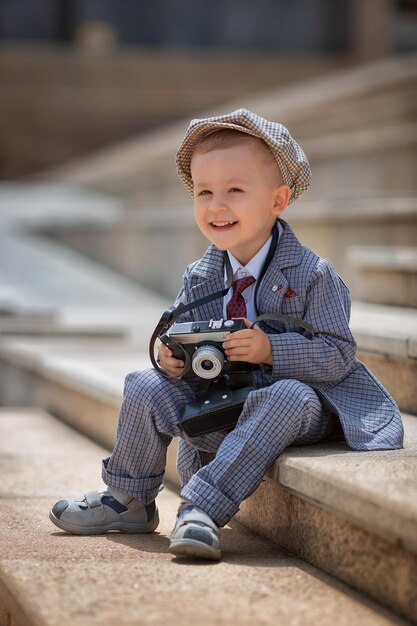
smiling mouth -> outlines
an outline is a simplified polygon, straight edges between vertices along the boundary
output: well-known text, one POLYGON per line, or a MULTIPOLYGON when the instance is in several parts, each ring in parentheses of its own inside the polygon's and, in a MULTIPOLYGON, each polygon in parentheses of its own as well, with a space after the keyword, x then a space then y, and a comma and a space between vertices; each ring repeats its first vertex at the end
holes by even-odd
POLYGON ((237 221, 215 221, 211 222, 210 221, 210 226, 217 230, 221 230, 222 231, 231 229, 236 223, 237 225, 237 221))

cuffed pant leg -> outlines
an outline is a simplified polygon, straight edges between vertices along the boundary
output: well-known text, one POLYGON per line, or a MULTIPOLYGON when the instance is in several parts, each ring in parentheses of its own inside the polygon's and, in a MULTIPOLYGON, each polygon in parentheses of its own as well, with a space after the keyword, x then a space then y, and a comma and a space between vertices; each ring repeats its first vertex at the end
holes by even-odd
POLYGON ((320 440, 331 431, 331 417, 328 411, 324 410, 317 395, 311 387, 296 380, 281 380, 267 387, 255 390, 249 394, 236 428, 226 436, 213 461, 200 469, 181 490, 181 497, 201 508, 221 526, 225 525, 238 510, 241 501, 245 499, 254 491, 261 481, 266 470, 285 448, 292 444, 299 445, 311 444, 320 440))
POLYGON ((119 417, 116 444, 111 456, 103 460, 102 469, 102 476, 104 483, 132 495, 145 504, 152 502, 155 498, 162 481, 165 469, 167 447, 173 437, 180 435, 178 423, 185 404, 194 401, 194 390, 186 381, 166 378, 153 369, 131 373, 126 377, 124 395, 119 417))

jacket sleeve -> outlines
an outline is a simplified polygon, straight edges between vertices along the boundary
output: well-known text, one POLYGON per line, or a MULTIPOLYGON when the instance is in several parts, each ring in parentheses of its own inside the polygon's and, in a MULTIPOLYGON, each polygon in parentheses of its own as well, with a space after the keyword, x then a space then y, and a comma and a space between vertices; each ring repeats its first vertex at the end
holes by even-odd
POLYGON ((350 300, 348 289, 327 260, 321 259, 311 276, 307 288, 305 304, 304 319, 314 327, 316 333, 313 340, 298 332, 286 332, 268 335, 271 343, 273 364, 270 373, 273 379, 293 378, 310 384, 339 382, 348 374, 355 356, 356 344, 349 328, 350 300))

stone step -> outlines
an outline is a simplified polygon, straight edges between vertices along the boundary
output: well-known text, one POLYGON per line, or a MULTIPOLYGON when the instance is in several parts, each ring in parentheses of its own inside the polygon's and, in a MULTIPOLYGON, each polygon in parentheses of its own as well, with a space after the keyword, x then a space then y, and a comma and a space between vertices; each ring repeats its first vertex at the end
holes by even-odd
MULTIPOLYGON (((277 102, 277 112, 271 117, 286 123, 292 135, 297 139, 307 155, 314 173, 308 195, 310 199, 324 199, 338 197, 392 195, 414 196, 416 190, 415 165, 417 138, 417 122, 406 120, 395 120, 387 126, 348 129, 323 133, 305 138, 297 132, 296 124, 290 125, 279 112, 280 108, 277 102)), ((133 207, 164 205, 184 206, 189 196, 179 180, 174 161, 175 154, 188 126, 189 119, 184 122, 122 145, 113 147, 106 152, 88 160, 84 159, 57 172, 49 171, 46 176, 70 184, 90 186, 123 198, 133 207)), ((226 104, 222 108, 210 113, 217 114, 233 109, 226 104)), ((262 106, 256 109, 262 115, 262 106)), ((200 116, 207 115, 204 110, 200 116)))
POLYGON ((153 318, 153 311, 162 311, 168 303, 163 298, 87 258, 55 242, 27 234, 6 232, 0 236, 0 271, 1 291, 6 294, 1 305, 5 314, 0 317, 0 334, 20 333, 86 335, 106 335, 120 337, 124 335, 146 347, 143 338, 148 336, 157 320, 153 318), (140 326, 139 319, 141 315, 151 323, 145 328, 140 326))
POLYGON ((350 273, 352 282, 355 286, 356 296, 363 300, 370 302, 407 307, 417 308, 417 247, 395 246, 350 246, 347 250, 347 262, 351 269, 350 273))
MULTIPOLYGON (((282 121, 302 145, 311 161, 314 174, 310 195, 322 198, 327 196, 349 194, 356 188, 374 195, 392 188, 400 195, 415 190, 414 161, 416 148, 415 103, 416 68, 415 56, 389 59, 315 79, 260 95, 256 97, 250 96, 199 112, 198 117, 214 115, 243 106, 247 107, 268 118, 282 121)), ((89 186, 127 198, 133 206, 175 204, 180 207, 187 196, 177 179, 174 163, 174 156, 190 120, 185 119, 163 129, 62 168, 52 175, 58 180, 89 186)))
MULTIPOLYGON (((105 626, 116 623, 122 626, 181 623, 185 625, 199 623, 211 626, 283 623, 293 626, 333 625, 336 621, 341 626, 356 624, 371 626, 406 625, 406 621, 342 583, 233 521, 222 532, 223 561, 216 564, 180 560, 167 552, 169 534, 174 522, 178 498, 166 488, 158 498, 161 522, 157 532, 149 535, 125 535, 114 533, 102 536, 82 537, 72 536, 58 530, 48 519, 48 510, 58 498, 75 496, 100 484, 100 460, 109 453, 45 413, 31 409, 18 410, 10 408, 0 410, 0 455, 3 478, 0 489, 0 526, 7 531, 0 535, 0 614, 2 625, 31 626, 105 626)), ((403 595, 407 595, 407 579, 401 578, 398 571, 395 580, 403 595)))
POLYGON ((389 126, 399 120, 416 120, 416 109, 415 105, 417 82, 414 77, 408 77, 404 81, 393 84, 387 83, 379 88, 372 89, 371 85, 366 92, 360 94, 354 93, 345 93, 335 104, 334 100, 322 103, 320 107, 311 107, 302 118, 296 120, 297 136, 306 139, 328 133, 367 127, 381 129, 385 126, 389 126))
POLYGON ((417 369, 417 310, 355 301, 352 305, 352 311, 350 325, 358 346, 358 357, 375 375, 392 394, 402 410, 417 414, 417 396, 416 391, 417 369))
POLYGON ((353 452, 344 444, 321 444, 307 448, 288 449, 269 471, 266 478, 257 489, 243 504, 235 519, 341 580, 380 600, 415 622, 417 611, 414 579, 417 567, 416 538, 417 419, 413 416, 403 415, 406 433, 404 449, 395 451, 353 452), (394 590, 392 571, 398 573, 402 580, 394 590))
MULTIPOLYGON (((155 289, 171 298, 176 297, 177 281, 187 264, 200 257, 207 247, 207 241, 196 226, 194 218, 189 198, 180 208, 170 204, 153 208, 143 208, 135 212, 122 211, 110 226, 105 223, 99 225, 49 224, 45 231, 50 236, 83 253, 87 254, 147 287, 155 289), (176 246, 176 254, 171 256, 168 264, 164 254, 154 255, 155 246, 161 251, 170 250, 174 241, 176 246), (152 256, 151 267, 147 261, 152 256)), ((301 199, 287 209, 283 216, 290 224, 302 243, 331 261, 347 283, 354 298, 362 299, 362 294, 357 291, 346 256, 347 249, 352 245, 393 246, 414 246, 417 239, 417 201, 415 197, 377 197, 308 201, 301 199)))
POLYGON ((303 78, 317 75, 346 65, 346 61, 312 57, 306 58, 284 59, 276 55, 208 54, 201 51, 188 55, 179 51, 125 50, 118 48, 103 55, 76 54, 72 48, 39 46, 39 41, 36 46, 22 47, 3 45, 0 61, 0 128, 3 152, 9 156, 2 161, 1 177, 17 178, 79 157, 128 138, 184 116, 193 116, 196 111, 234 97, 241 97, 303 78), (26 120, 24 134, 21 130, 22 118, 26 120))
MULTIPOLYGON (((353 274, 348 255, 348 249, 353 246, 379 247, 383 246, 403 248, 414 247, 417 240, 417 202, 415 197, 360 198, 347 200, 310 201, 301 199, 298 205, 289 208, 287 218, 295 232, 304 245, 311 248, 324 257, 330 259, 349 287, 353 299, 368 300, 367 294, 363 291, 361 282, 353 274)), ((389 301, 390 296, 387 292, 387 299, 381 300, 383 304, 399 304, 389 301)))

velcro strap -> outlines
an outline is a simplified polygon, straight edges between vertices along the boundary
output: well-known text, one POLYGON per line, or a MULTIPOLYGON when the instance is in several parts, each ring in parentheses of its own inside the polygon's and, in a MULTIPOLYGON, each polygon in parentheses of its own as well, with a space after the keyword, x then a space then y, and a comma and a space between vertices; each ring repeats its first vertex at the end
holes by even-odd
POLYGON ((106 511, 104 506, 101 500, 101 496, 96 490, 84 493, 85 500, 89 508, 90 513, 93 519, 97 522, 101 522, 105 520, 106 515, 106 511))
POLYGON ((101 496, 96 489, 95 491, 91 491, 84 494, 85 500, 89 508, 90 509, 94 509, 99 508, 103 506, 101 499, 101 496))
POLYGON ((178 521, 179 526, 181 526, 194 523, 203 526, 207 526, 218 533, 218 527, 214 521, 206 514, 204 512, 200 511, 191 505, 184 505, 180 510, 178 521))

